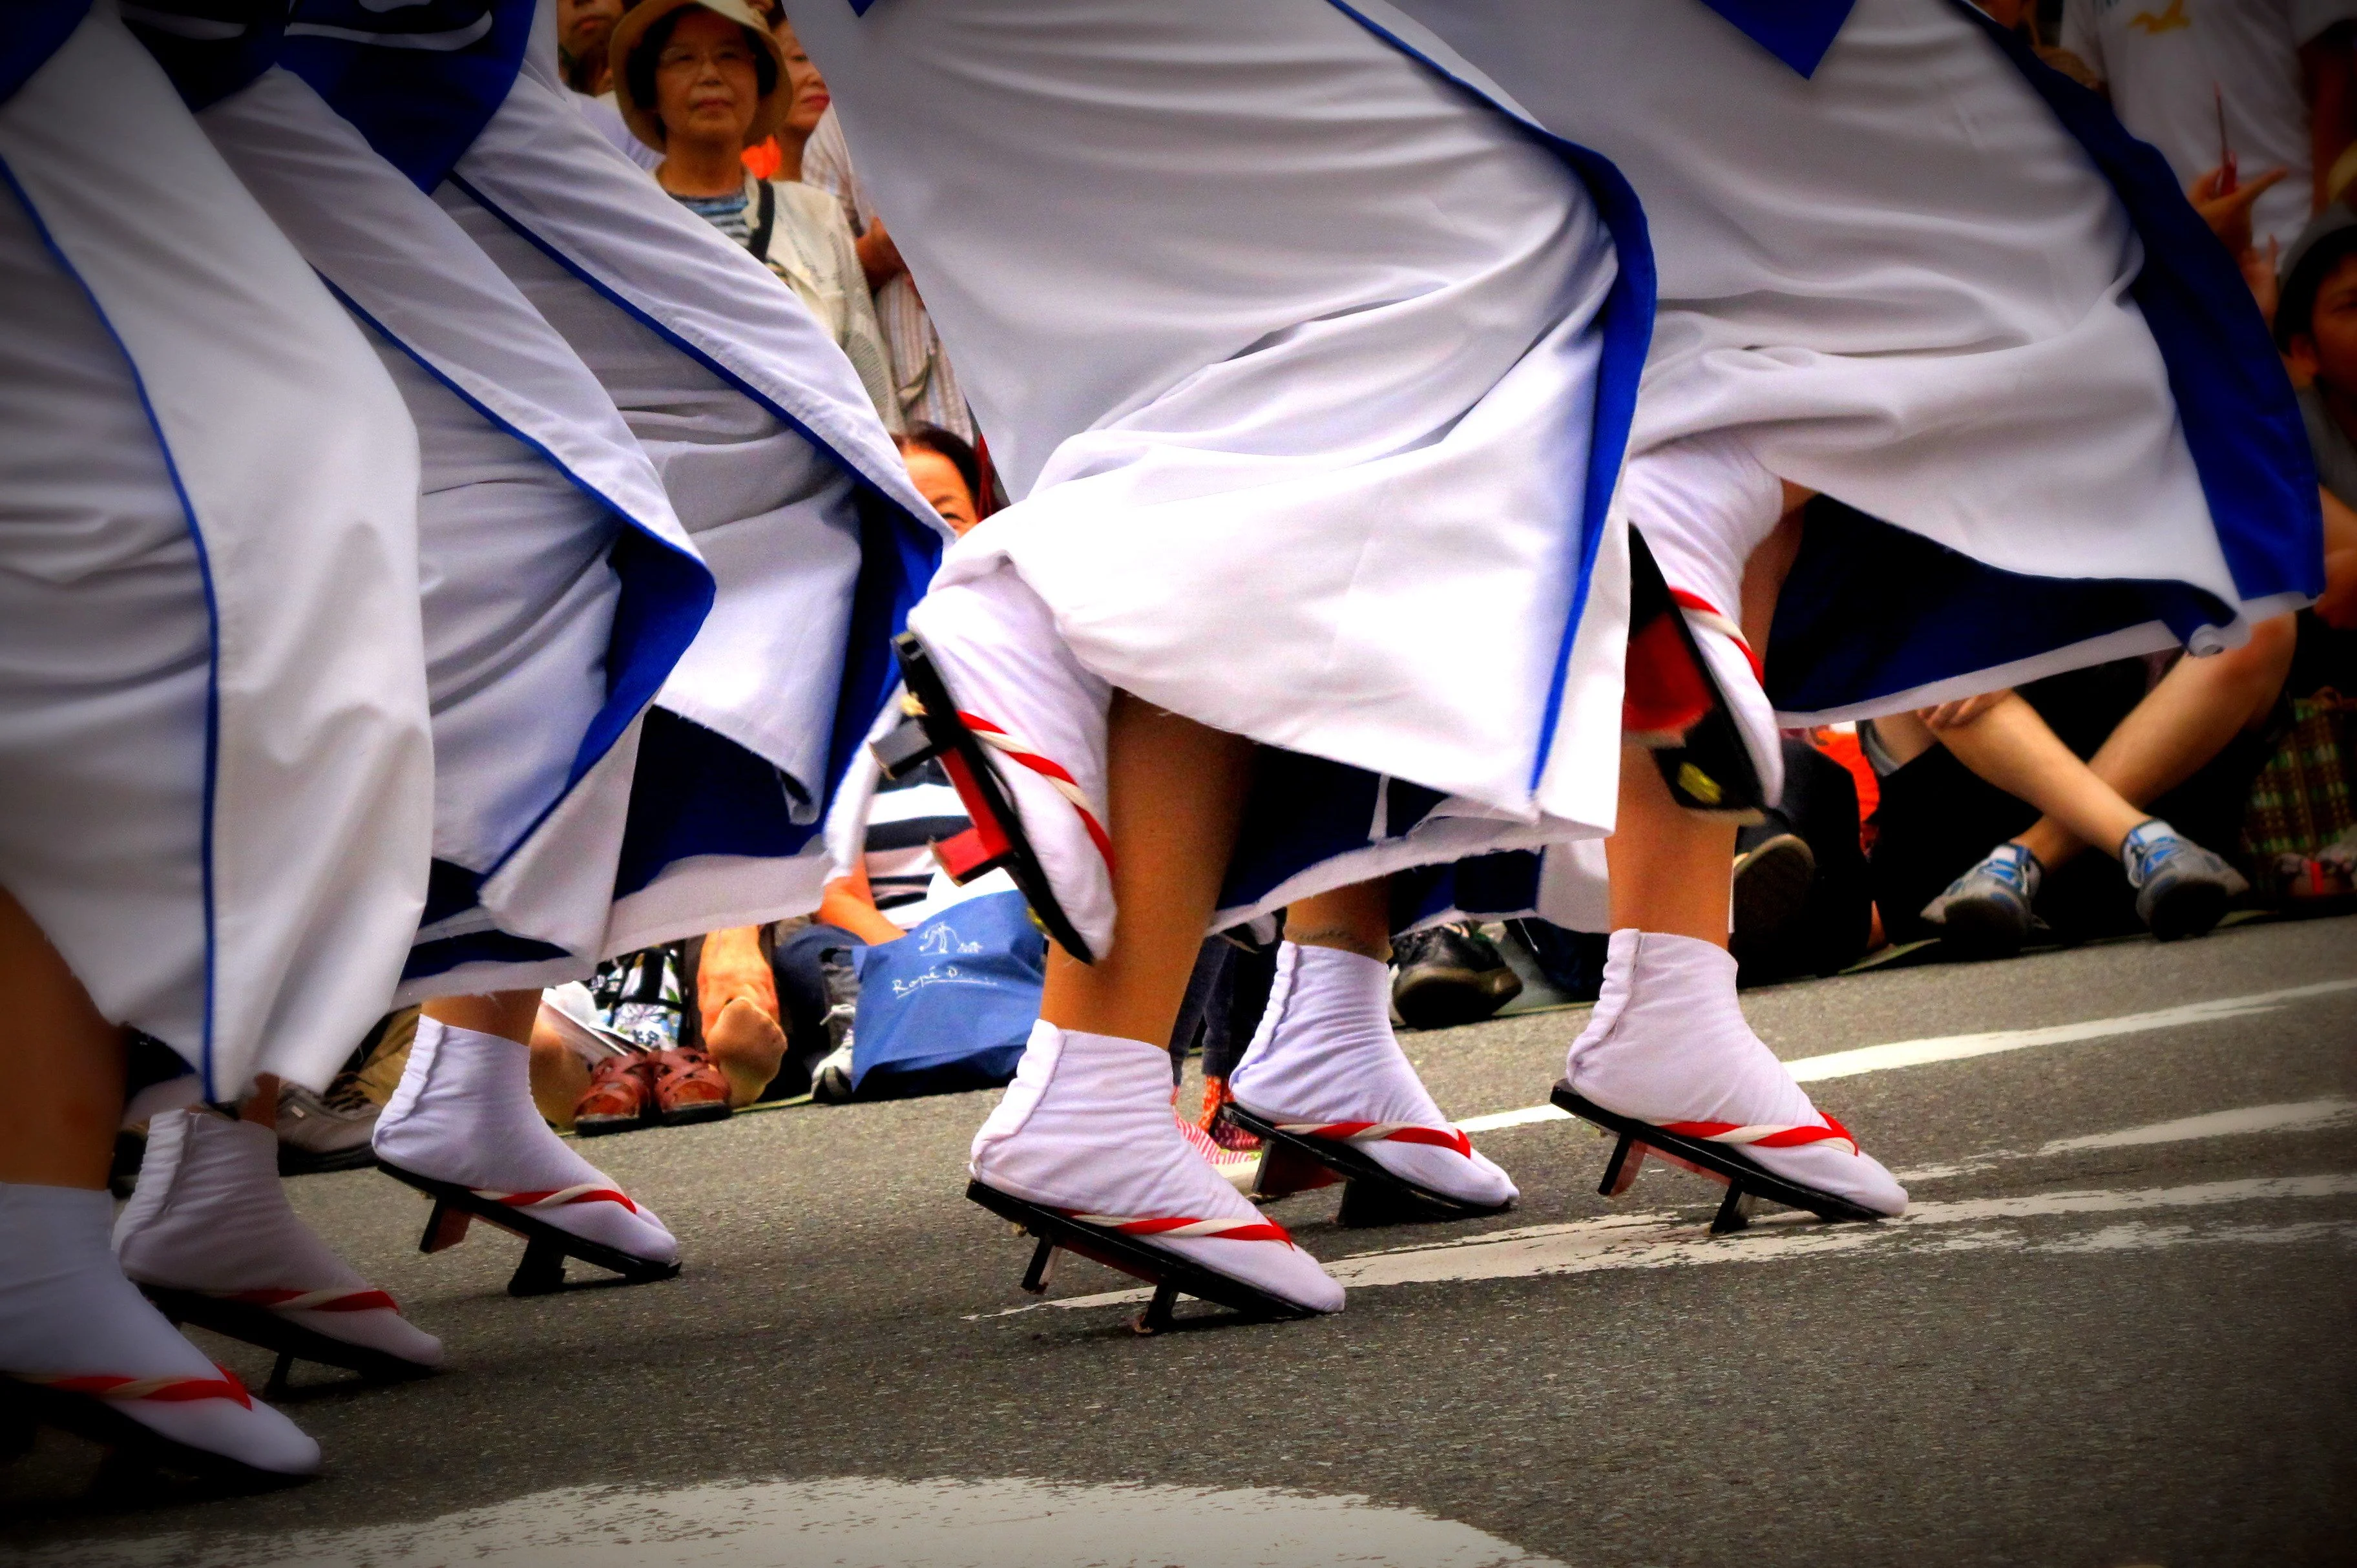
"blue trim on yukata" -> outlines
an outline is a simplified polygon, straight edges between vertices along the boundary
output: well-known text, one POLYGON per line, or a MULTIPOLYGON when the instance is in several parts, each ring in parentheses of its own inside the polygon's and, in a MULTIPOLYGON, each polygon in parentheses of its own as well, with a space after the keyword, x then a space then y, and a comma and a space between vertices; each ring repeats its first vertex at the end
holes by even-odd
MULTIPOLYGON (((2304 424, 2276 350, 2237 268, 2186 199, 2159 153, 2129 134, 2100 98, 2040 62, 2018 38, 1964 0, 1953 0, 2017 67, 2113 188, 2143 242, 2145 263, 2130 292, 2163 359, 2222 555, 2243 601, 2319 594, 2323 586, 2320 502, 2304 424)), ((2233 625, 2240 608, 2190 585, 2162 580, 2094 580, 2035 576, 2003 571, 1835 502, 1813 509, 1776 613, 1766 660, 1769 696, 1780 712, 1833 712, 2073 646, 2106 634, 2159 621, 2182 643, 2205 628, 2233 625)))
POLYGON ((614 887, 618 900, 649 886, 673 864, 706 854, 788 859, 799 854, 823 831, 823 819, 795 822, 798 805, 783 770, 726 737, 659 706, 648 711, 614 887))
POLYGON ((215 864, 215 819, 217 807, 220 739, 221 618, 210 558, 200 523, 138 366, 96 295, 71 263, 5 160, 0 158, 0 178, 18 200, 44 246, 90 302, 93 314, 124 358, 145 416, 154 433, 171 486, 188 523, 202 585, 208 626, 208 642, 199 855, 204 940, 203 1006, 197 1069, 206 1101, 223 1099, 214 1071, 218 945, 215 864))
POLYGON ((1658 283, 1646 218, 1634 189, 1610 160, 1519 114, 1508 113, 1480 84, 1467 80, 1343 0, 1329 2, 1379 39, 1481 100, 1556 154, 1584 186, 1608 231, 1615 252, 1616 274, 1598 317, 1601 341, 1572 600, 1557 648, 1527 787, 1535 794, 1552 755, 1577 638, 1590 592, 1595 566, 1626 452, 1658 304, 1658 283))
POLYGON ((1700 0, 1803 77, 1811 78, 1854 8, 1855 0, 1700 0))
POLYGON ((1390 881, 1391 921, 1393 931, 1400 931, 1454 912, 1476 918, 1524 918, 1535 914, 1543 864, 1540 851, 1502 851, 1447 865, 1420 867, 1394 875, 1390 881))
POLYGON ((89 12, 91 0, 22 0, 9 11, 6 27, 0 29, 0 104, 5 104, 76 31, 89 12))
MULTIPOLYGON (((1335 8, 1388 45, 1482 100, 1556 155, 1584 187, 1614 244, 1616 274, 1598 315, 1600 349, 1571 599, 1555 655, 1526 787, 1535 792, 1552 756, 1574 652, 1630 435, 1653 324, 1658 287, 1646 221, 1636 193, 1611 161, 1499 106, 1487 92, 1343 0, 1329 0, 1335 8)), ((1231 908, 1257 904, 1277 886, 1311 865, 1405 835, 1423 822, 1446 798, 1439 790, 1319 757, 1263 746, 1255 753, 1243 832, 1228 868, 1218 907, 1231 908)))
POLYGON ((492 876, 619 740, 638 714, 651 703, 700 630, 716 596, 716 581, 702 560, 668 540, 561 460, 542 443, 480 402, 329 281, 327 285, 346 308, 490 424, 519 442, 625 526, 608 555, 620 588, 608 645, 606 700, 583 734, 568 773, 565 788, 482 875, 492 876))
POLYGON ((942 542, 938 530, 901 506, 874 477, 777 400, 640 307, 495 203, 463 177, 453 172, 448 180, 456 188, 601 297, 776 417, 854 480, 860 526, 861 561, 830 744, 827 778, 815 783, 820 806, 831 805, 841 780, 899 680, 889 639, 905 628, 907 613, 922 596, 939 564, 942 542))
POLYGON ((250 84, 274 62, 283 40, 286 8, 283 0, 237 0, 233 7, 217 0, 189 7, 178 0, 140 0, 124 7, 124 21, 164 70, 190 112, 200 112, 250 84), (243 16, 222 14, 242 9, 243 16))
POLYGON ((452 971, 465 965, 497 963, 512 965, 535 964, 576 957, 552 944, 494 930, 440 939, 413 947, 401 979, 405 983, 452 971))
POLYGON ((532 34, 536 0, 411 0, 392 10, 365 0, 298 0, 277 61, 309 84, 364 136, 373 149, 428 194, 447 177, 507 98, 522 69, 532 34))

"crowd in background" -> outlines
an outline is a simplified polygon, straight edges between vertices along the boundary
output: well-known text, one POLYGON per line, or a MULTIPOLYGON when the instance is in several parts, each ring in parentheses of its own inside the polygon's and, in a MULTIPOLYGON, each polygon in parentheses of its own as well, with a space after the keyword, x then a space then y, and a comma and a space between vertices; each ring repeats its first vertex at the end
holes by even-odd
MULTIPOLYGON (((2248 885, 2240 906, 2277 911, 2346 908, 2357 895, 2357 37, 2307 0, 2185 7, 2184 0, 1983 0, 1983 8, 2058 70, 2107 95, 2129 130, 2158 147, 2243 274, 2298 388, 2325 503, 2328 592, 2316 608, 2260 624, 2250 642, 2207 658, 2137 657, 1915 713, 1786 736, 1784 800, 1738 839, 1731 940, 1749 984, 1826 973, 1893 956, 1999 958, 2036 945, 2140 933, 2148 922, 2123 867, 2154 819, 2230 858, 2248 885)), ((968 825, 938 766, 881 788, 870 816, 865 858, 809 918, 722 932, 608 961, 591 981, 549 991, 533 1046, 534 1097, 552 1123, 585 1135, 716 1119, 761 1102, 899 1095, 1005 1081, 1028 1032, 1046 951, 1003 874, 958 888, 932 866, 928 846, 968 825), (970 982, 953 1004, 925 981, 947 964, 970 982)), ((864 191, 823 81, 774 0, 560 0, 561 62, 582 113, 664 190, 766 263, 840 344, 925 497, 961 534, 1005 502, 985 441, 886 221, 864 191)), ((1394 1004, 1403 1026, 1447 1026, 1523 1007, 1593 999, 1604 939, 1521 918, 1428 926, 1396 941, 1394 1004)), ((386 1018, 324 1096, 289 1088, 279 1116, 285 1169, 336 1168, 368 1161, 370 1124, 397 1079, 414 1014, 386 1018)), ((1210 940, 1172 1051, 1201 1051, 1213 1079, 1242 1052, 1266 995, 1274 932, 1263 928, 1210 940)), ((1838 532, 1846 509, 1820 498, 1804 526, 1838 532)))

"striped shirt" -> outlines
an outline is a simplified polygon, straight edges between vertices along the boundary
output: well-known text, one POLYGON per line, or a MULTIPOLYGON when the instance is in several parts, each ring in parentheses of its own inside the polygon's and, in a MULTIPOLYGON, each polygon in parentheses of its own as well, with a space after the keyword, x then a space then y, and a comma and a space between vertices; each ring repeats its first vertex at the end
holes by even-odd
MULTIPOLYGON (((875 303, 903 413, 908 423, 926 422, 951 431, 972 443, 976 428, 953 371, 910 278, 904 271, 874 291, 875 303)), ((864 235, 877 215, 852 167, 845 142, 835 112, 830 107, 803 149, 802 183, 828 191, 837 199, 855 235, 864 235)))

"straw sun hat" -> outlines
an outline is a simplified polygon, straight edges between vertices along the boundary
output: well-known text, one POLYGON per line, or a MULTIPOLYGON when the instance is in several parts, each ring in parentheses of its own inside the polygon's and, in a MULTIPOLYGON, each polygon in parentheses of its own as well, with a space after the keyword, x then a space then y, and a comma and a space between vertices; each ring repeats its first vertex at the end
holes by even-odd
POLYGON ((617 105, 634 136, 651 147, 664 147, 667 134, 654 102, 639 101, 631 87, 631 59, 656 22, 696 5, 746 28, 773 68, 770 90, 759 97, 746 140, 748 145, 759 145, 775 133, 791 107, 785 55, 760 16, 746 0, 644 0, 630 8, 614 28, 608 48, 617 105))

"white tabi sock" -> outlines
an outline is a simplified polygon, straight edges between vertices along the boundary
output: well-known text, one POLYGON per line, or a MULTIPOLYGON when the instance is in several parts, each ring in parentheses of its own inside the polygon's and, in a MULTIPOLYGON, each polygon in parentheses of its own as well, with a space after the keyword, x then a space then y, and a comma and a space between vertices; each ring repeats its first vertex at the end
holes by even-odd
POLYGON ((395 1307, 371 1300, 380 1295, 294 1212, 276 1171, 277 1138, 268 1128, 210 1113, 173 1111, 152 1118, 136 1193, 114 1224, 113 1244, 124 1271, 134 1282, 248 1301, 326 1337, 389 1354, 421 1367, 439 1367, 444 1357, 439 1340, 409 1324, 395 1307), (287 1294, 316 1300, 312 1306, 287 1305, 287 1294))
MULTIPOLYGON (((1740 1126, 1808 1127, 1824 1124, 1806 1093, 1745 1022, 1736 992, 1737 961, 1725 950, 1696 939, 1623 929, 1611 934, 1600 996, 1587 1028, 1570 1047, 1566 1072, 1574 1091, 1609 1111, 1659 1125, 1677 1122, 1727 1122, 1740 1126)), ((1884 1165, 1835 1140, 1775 1149, 1750 1144, 1738 1151, 1777 1176, 1888 1216, 1904 1213, 1908 1197, 1884 1165)))
MULTIPOLYGON (((1172 1116, 1170 1059, 1163 1048, 1134 1040, 1060 1029, 1043 1020, 1036 1024, 1014 1082, 973 1142, 971 1170, 976 1180, 1007 1194, 1114 1227, 1128 1221, 1182 1219, 1264 1232, 1270 1223, 1188 1143, 1172 1116)), ((1343 1292, 1309 1254, 1283 1239, 1239 1240, 1216 1234, 1141 1234, 1136 1239, 1313 1311, 1339 1311, 1343 1292)))
POLYGON ((1012 751, 985 743, 999 778, 1006 785, 1058 901, 1098 960, 1112 950, 1114 909, 1109 865, 1088 824, 1106 822, 1105 763, 1110 686, 1080 666, 1056 631, 1049 607, 1009 565, 988 575, 933 589, 909 614, 909 624, 933 654, 961 710, 998 725, 1013 750, 1047 758, 1068 773, 1082 801, 1077 806, 1049 776, 1015 759, 1012 751))
MULTIPOLYGON (((371 1143, 381 1161, 414 1174, 493 1194, 619 1191, 618 1185, 580 1156, 548 1127, 531 1099, 528 1047, 500 1036, 421 1018, 401 1082, 377 1122, 371 1143)), ((649 1262, 666 1263, 677 1260, 678 1244, 651 1210, 635 1204, 595 1198, 530 1209, 533 1218, 649 1262)))
MULTIPOLYGON (((1428 1094, 1397 1043, 1389 1020, 1390 970, 1385 963, 1344 950, 1282 942, 1270 999, 1245 1054, 1229 1079, 1231 1090, 1243 1109, 1279 1123, 1371 1122, 1454 1132, 1453 1126, 1428 1094)), ((1394 1139, 1369 1139, 1353 1144, 1360 1152, 1409 1180, 1473 1204, 1503 1206, 1520 1195, 1503 1170, 1476 1151, 1394 1139)))
MULTIPOLYGON (((0 1183, 0 1372, 47 1383, 60 1379, 133 1380, 132 1391, 145 1383, 202 1388, 226 1377, 199 1348, 173 1328, 124 1276, 108 1241, 113 1200, 105 1191, 0 1183)), ((111 1398, 110 1408, 171 1440, 276 1475, 309 1475, 319 1467, 319 1447, 286 1417, 249 1397, 230 1397, 226 1387, 219 1397, 111 1398)))

